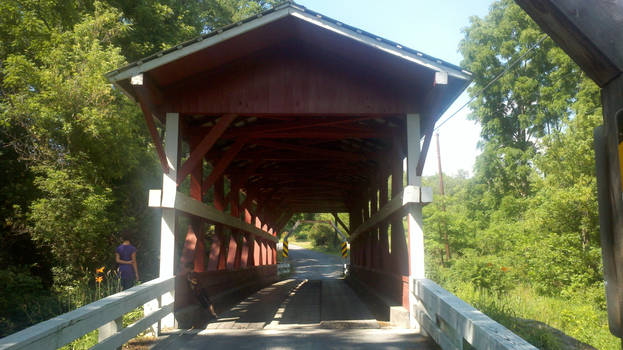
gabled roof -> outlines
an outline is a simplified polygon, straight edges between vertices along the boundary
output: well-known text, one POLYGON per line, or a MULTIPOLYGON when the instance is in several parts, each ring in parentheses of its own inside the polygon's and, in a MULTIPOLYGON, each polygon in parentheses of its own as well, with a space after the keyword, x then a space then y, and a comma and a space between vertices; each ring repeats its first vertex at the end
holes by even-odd
MULTIPOLYGON (((324 29, 387 54, 392 55, 406 61, 435 71, 446 72, 452 77, 467 81, 471 81, 471 73, 457 66, 365 31, 348 25, 313 11, 292 1, 286 1, 281 5, 236 23, 221 28, 152 55, 106 74, 107 78, 114 83, 129 79, 133 76, 150 71, 228 40, 285 18, 294 18, 324 29)), ((127 93, 130 93, 122 86, 117 85, 127 93)))

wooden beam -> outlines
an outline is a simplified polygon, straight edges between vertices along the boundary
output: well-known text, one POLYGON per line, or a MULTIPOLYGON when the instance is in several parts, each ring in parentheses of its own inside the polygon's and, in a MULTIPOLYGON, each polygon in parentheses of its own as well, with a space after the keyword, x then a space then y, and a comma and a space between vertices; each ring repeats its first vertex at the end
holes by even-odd
POLYGON ((291 121, 284 123, 273 123, 261 125, 254 125, 247 127, 243 127, 231 129, 222 136, 225 138, 236 138, 242 136, 257 135, 274 133, 312 128, 334 126, 345 124, 356 123, 365 120, 376 118, 377 117, 348 117, 344 118, 330 118, 320 121, 311 121, 301 120, 291 121))
POLYGON ((422 144, 421 154, 418 161, 416 169, 416 175, 421 176, 423 171, 423 167, 424 167, 427 156, 427 154, 433 134, 434 128, 434 123, 429 123, 425 132, 425 137, 423 145, 422 144))
POLYGON ((211 222, 224 225, 228 227, 246 232, 267 240, 277 241, 277 239, 271 235, 241 220, 221 211, 214 207, 198 201, 180 192, 177 191, 174 206, 165 206, 163 202, 159 207, 178 210, 189 214, 203 218, 211 222))
POLYGON ((325 157, 331 157, 358 161, 365 160, 364 155, 347 152, 330 150, 305 146, 296 145, 280 142, 271 141, 267 140, 254 140, 255 144, 278 149, 284 149, 297 152, 315 155, 319 155, 325 157))
POLYGON ((145 103, 139 101, 140 106, 145 120, 151 137, 154 144, 164 173, 167 174, 169 173, 169 166, 166 157, 162 141, 157 131, 153 118, 151 111, 147 107, 145 103))
POLYGON ((235 115, 225 115, 218 119, 218 120, 214 126, 191 153, 188 160, 182 166, 178 179, 178 184, 197 166, 201 164, 203 158, 229 126, 234 121, 237 116, 235 115))
POLYGON ((345 224, 339 217, 337 212, 333 213, 332 213, 334 217, 340 226, 344 229, 346 233, 350 235, 351 234, 349 228, 345 224))
POLYGON ((239 152, 241 151, 247 141, 246 139, 240 139, 233 144, 225 153, 215 166, 210 174, 203 184, 203 191, 206 192, 209 188, 213 186, 217 179, 220 178, 239 152))
POLYGON ((352 138, 391 138, 391 133, 368 130, 360 131, 336 130, 317 129, 319 130, 302 130, 299 132, 279 132, 257 135, 258 138, 267 139, 303 139, 307 138, 318 139, 334 139, 336 140, 352 138))
POLYGON ((514 0, 518 5, 531 16, 536 23, 602 88, 623 72, 623 46, 620 41, 621 31, 623 24, 623 8, 619 1, 589 0, 514 0))
POLYGON ((353 242, 362 234, 372 229, 395 214, 413 204, 426 204, 432 202, 432 189, 429 187, 406 186, 404 189, 403 193, 395 197, 384 206, 376 213, 356 228, 355 228, 349 238, 349 242, 353 242))

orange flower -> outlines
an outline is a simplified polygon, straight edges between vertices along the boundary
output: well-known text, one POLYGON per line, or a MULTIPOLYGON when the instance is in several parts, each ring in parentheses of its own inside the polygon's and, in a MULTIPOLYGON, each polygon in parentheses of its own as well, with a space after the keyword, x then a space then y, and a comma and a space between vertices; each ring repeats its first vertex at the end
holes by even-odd
POLYGON ((97 276, 96 279, 96 281, 98 284, 102 282, 103 278, 103 276, 97 276))
POLYGON ((505 272, 509 271, 509 268, 504 266, 502 266, 501 269, 504 273, 505 272))
POLYGON ((103 273, 105 269, 105 267, 103 266, 98 269, 96 269, 96 273, 103 273))

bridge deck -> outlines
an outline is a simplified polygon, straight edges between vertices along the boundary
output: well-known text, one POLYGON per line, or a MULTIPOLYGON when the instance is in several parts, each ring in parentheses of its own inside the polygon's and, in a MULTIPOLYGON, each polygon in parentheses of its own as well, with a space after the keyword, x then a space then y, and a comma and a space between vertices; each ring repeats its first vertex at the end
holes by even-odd
POLYGON ((259 291, 220 315, 218 319, 209 323, 206 329, 186 331, 161 340, 153 349, 190 349, 201 348, 274 349, 302 348, 311 349, 343 348, 372 349, 384 348, 391 349, 437 349, 436 345, 429 339, 410 330, 390 328, 381 328, 366 306, 342 279, 336 278, 341 268, 340 259, 322 254, 292 247, 290 251, 292 261, 295 271, 291 279, 281 281, 259 291))

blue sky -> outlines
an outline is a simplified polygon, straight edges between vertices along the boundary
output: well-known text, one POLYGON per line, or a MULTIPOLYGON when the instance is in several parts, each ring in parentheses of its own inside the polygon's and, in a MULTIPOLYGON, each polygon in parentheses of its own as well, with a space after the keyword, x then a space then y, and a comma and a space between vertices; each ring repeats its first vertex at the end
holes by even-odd
MULTIPOLYGON (((458 45, 463 36, 462 29, 469 25, 469 17, 474 16, 482 17, 486 15, 493 0, 436 0, 431 1, 413 0, 389 0, 385 1, 371 0, 297 0, 298 3, 320 13, 348 24, 457 65, 461 63, 462 57, 458 51, 458 45)), ((449 174, 456 174, 460 168, 471 173, 475 158, 479 152, 477 146, 480 129, 474 122, 467 120, 469 109, 465 108, 452 119, 439 129, 443 172, 449 174)), ((423 175, 431 175, 437 173, 437 162, 435 147, 430 148, 423 175)), ((469 99, 463 94, 441 119, 454 112, 469 99)))

